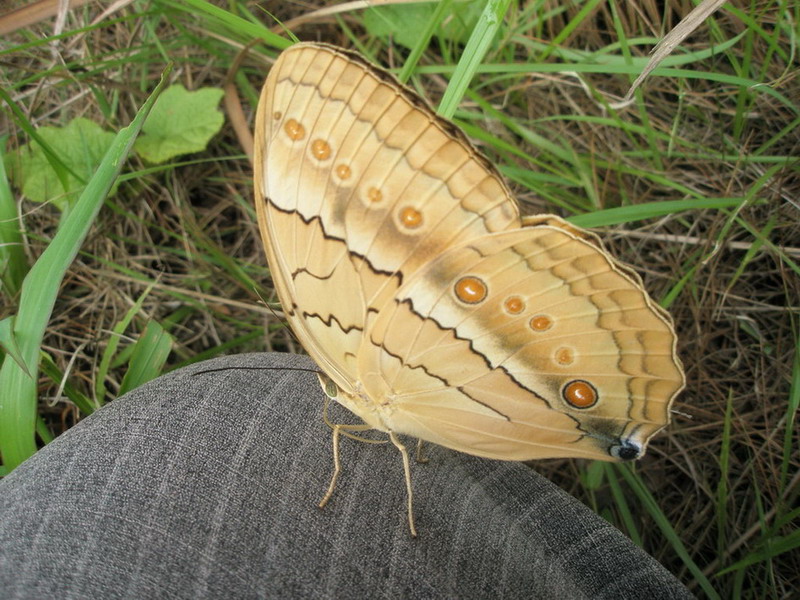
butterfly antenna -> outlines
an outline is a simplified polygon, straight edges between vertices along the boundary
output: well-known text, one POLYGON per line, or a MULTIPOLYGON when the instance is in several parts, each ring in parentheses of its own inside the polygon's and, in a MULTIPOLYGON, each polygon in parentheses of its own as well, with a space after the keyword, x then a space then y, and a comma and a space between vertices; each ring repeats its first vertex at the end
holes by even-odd
POLYGON ((284 314, 276 311, 264 298, 261 294, 258 289, 254 289, 254 291, 261 302, 273 315, 277 321, 287 329, 293 340, 299 345, 303 347, 301 342, 299 341, 294 332, 285 319, 284 314))
POLYGON ((297 371, 308 372, 316 374, 320 372, 316 369, 297 367, 267 367, 245 366, 230 366, 228 367, 222 367, 203 369, 190 374, 192 377, 204 374, 232 370, 254 370, 259 371, 263 370, 268 371, 272 370, 281 371, 297 371))

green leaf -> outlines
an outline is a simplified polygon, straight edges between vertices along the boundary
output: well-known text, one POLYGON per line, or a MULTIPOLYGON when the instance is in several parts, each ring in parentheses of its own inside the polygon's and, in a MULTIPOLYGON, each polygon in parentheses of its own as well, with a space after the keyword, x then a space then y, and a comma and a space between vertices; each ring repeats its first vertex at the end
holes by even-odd
MULTIPOLYGON (((71 171, 66 175, 67 188, 62 184, 46 152, 39 143, 33 142, 20 147, 18 155, 9 154, 6 159, 12 181, 21 188, 24 195, 36 202, 51 202, 64 212, 75 203, 85 187, 85 182, 91 178, 115 138, 115 134, 104 130, 97 124, 85 118, 77 118, 63 127, 47 126, 37 129, 38 136, 60 159, 71 171)), ((113 187, 110 194, 115 193, 113 187)))
MULTIPOLYGON (((388 5, 372 7, 364 11, 364 25, 371 34, 377 37, 391 37, 396 43, 413 50, 422 32, 424 32, 435 18, 436 3, 409 3, 411 4, 388 5)), ((462 44, 466 42, 483 8, 482 2, 457 3, 456 8, 437 30, 436 35, 440 38, 454 41, 462 44)))
MULTIPOLYGON (((30 122, 26 114, 6 91, 0 86, 0 99, 4 100, 8 106, 15 121, 21 130, 24 131, 31 140, 37 142, 45 153, 63 188, 68 187, 67 176, 68 173, 77 176, 61 159, 40 136, 38 132, 30 122)), ((8 164, 13 164, 11 157, 6 157, 10 160, 3 160, 8 164)), ((18 158, 14 155, 14 159, 18 158)))
POLYGON ((224 92, 218 88, 202 88, 191 93, 181 85, 172 85, 159 98, 143 128, 143 133, 137 140, 134 148, 143 158, 152 163, 162 163, 176 156, 204 150, 212 137, 221 130, 224 120, 223 114, 217 107, 224 92))

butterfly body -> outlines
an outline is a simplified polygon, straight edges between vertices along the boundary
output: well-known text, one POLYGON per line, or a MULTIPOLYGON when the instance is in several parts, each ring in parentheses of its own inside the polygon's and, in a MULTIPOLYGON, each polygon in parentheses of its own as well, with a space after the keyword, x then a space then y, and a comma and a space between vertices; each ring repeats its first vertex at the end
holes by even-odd
POLYGON ((412 92, 353 53, 321 44, 297 44, 284 52, 273 67, 262 92, 256 123, 255 185, 257 213, 273 279, 288 320, 301 343, 336 387, 332 396, 374 428, 394 434, 401 433, 480 456, 509 460, 571 456, 626 461, 641 456, 650 438, 668 422, 670 405, 684 384, 671 318, 649 298, 635 272, 611 258, 594 235, 551 215, 521 218, 516 202, 494 168, 453 125, 440 119, 412 92))

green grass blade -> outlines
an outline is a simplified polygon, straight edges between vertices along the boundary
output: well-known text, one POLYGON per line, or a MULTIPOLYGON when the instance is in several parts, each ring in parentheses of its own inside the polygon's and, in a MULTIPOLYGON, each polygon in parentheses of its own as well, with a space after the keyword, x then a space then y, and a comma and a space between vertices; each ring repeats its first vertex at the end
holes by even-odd
POLYGON ((119 396, 159 376, 169 355, 173 342, 172 338, 160 324, 154 321, 149 321, 144 332, 136 343, 129 363, 129 367, 120 386, 119 396))
POLYGON ((729 475, 731 436, 731 426, 733 411, 733 405, 734 393, 729 389, 726 410, 724 417, 720 455, 720 473, 716 493, 717 541, 717 554, 720 558, 727 553, 727 540, 726 535, 728 528, 729 475))
POLYGON ((466 45, 463 53, 437 110, 440 115, 448 119, 452 118, 468 86, 495 37, 509 7, 511 0, 488 0, 486 5, 466 45))
POLYGON ((720 597, 700 568, 694 561, 678 535, 650 492, 642 482, 638 475, 628 466, 613 464, 615 470, 623 475, 629 485, 651 516, 676 553, 694 576, 698 584, 703 590, 707 597, 713 600, 719 600, 720 597))
POLYGON ((619 475, 615 471, 610 463, 601 463, 605 473, 605 478, 609 485, 612 495, 617 506, 619 516, 625 526, 628 535, 637 546, 642 547, 643 543, 640 533, 636 525, 636 519, 629 505, 628 499, 619 482, 619 475))
POLYGON ((15 201, 9 184, 5 167, 5 154, 4 149, 6 139, 3 135, 0 139, 0 283, 4 292, 9 298, 13 298, 19 291, 23 280, 28 270, 28 265, 23 248, 23 241, 15 201))
POLYGON ((785 430, 783 444, 783 454, 779 489, 782 491, 786 489, 788 479, 789 469, 796 451, 795 441, 795 429, 797 413, 800 408, 800 329, 795 327, 795 341, 796 346, 793 363, 792 374, 787 410, 785 430))
POLYGON ((40 346, 64 276, 77 253, 129 153, 138 134, 158 95, 167 83, 167 70, 156 88, 128 127, 123 128, 117 135, 112 145, 71 212, 64 220, 55 236, 28 273, 22 285, 19 308, 15 323, 14 332, 27 372, 13 360, 4 360, 0 372, 0 446, 5 466, 9 472, 36 451, 35 435, 37 393, 37 376, 40 346))
POLYGON ((726 293, 729 293, 736 283, 746 272, 751 263, 760 253, 763 245, 779 222, 777 214, 772 214, 767 223, 756 238, 741 260, 736 270, 726 285, 726 293))
POLYGON ((733 571, 742 570, 749 566, 762 562, 770 560, 785 553, 791 552, 800 547, 800 529, 796 529, 786 536, 773 536, 765 538, 763 542, 758 549, 750 553, 742 560, 718 572, 718 576, 724 575, 733 571))
POLYGON ((653 202, 607 209, 585 214, 568 217, 568 221, 577 226, 589 228, 607 226, 660 217, 686 211, 708 209, 736 208, 745 201, 741 198, 711 198, 707 199, 694 199, 653 202))
POLYGON ((799 276, 800 276, 800 265, 790 258, 782 248, 772 243, 769 239, 764 237, 761 231, 755 228, 746 220, 740 218, 736 218, 736 223, 749 232, 762 244, 768 248, 778 256, 780 257, 782 262, 799 276))
MULTIPOLYGON (((693 280, 697 271, 702 265, 702 261, 697 262, 697 257, 701 254, 698 252, 693 253, 694 264, 686 269, 685 273, 659 301, 659 303, 664 309, 669 309, 687 285, 689 285, 693 280)), ((691 264, 692 261, 687 261, 687 264, 691 264)))
POLYGON ((26 374, 30 375, 25 362, 14 332, 14 327, 16 319, 13 315, 0 320, 0 347, 5 354, 7 359, 13 359, 26 374))
POLYGON ((155 282, 153 282, 139 296, 133 306, 129 309, 121 320, 114 325, 112 332, 105 350, 104 350, 97 373, 95 393, 98 405, 103 405, 105 396, 105 380, 114 357, 122 335, 129 325, 135 316, 142 308, 144 301, 155 286, 155 282))
MULTIPOLYGON (((475 73, 495 74, 500 73, 506 75, 516 74, 573 73, 591 73, 608 75, 636 73, 635 67, 616 61, 608 64, 600 62, 594 63, 523 63, 499 64, 485 63, 475 67, 475 73)), ((749 87, 760 94, 765 94, 778 102, 794 114, 800 115, 800 105, 790 97, 769 86, 765 86, 760 82, 750 78, 724 73, 696 70, 665 68, 659 67, 649 76, 691 80, 704 80, 730 86, 749 87)), ((427 65, 418 67, 417 72, 444 75, 453 72, 458 68, 447 65, 427 65)))
POLYGON ((179 10, 192 14, 202 13, 208 17, 211 22, 217 23, 239 34, 261 39, 270 45, 282 50, 290 46, 292 42, 261 25, 252 22, 203 0, 183 0, 183 3, 165 3, 179 10), (192 8, 187 9, 187 5, 192 8))
POLYGON ((440 0, 426 28, 420 35, 415 46, 411 51, 402 68, 397 78, 404 83, 408 81, 425 49, 429 46, 430 41, 434 33, 452 4, 452 0, 440 0))
MULTIPOLYGON (((93 402, 84 394, 68 381, 64 382, 64 374, 53 361, 48 354, 43 352, 41 356, 41 371, 46 375, 54 382, 63 386, 62 393, 73 402, 84 415, 90 415, 96 408, 93 402)), ((42 435, 41 428, 37 425, 37 433, 43 440, 47 441, 42 435)))
POLYGON ((46 444, 50 443, 54 439, 52 434, 48 428, 46 423, 43 418, 39 415, 36 420, 36 430, 37 434, 44 442, 46 444))
POLYGON ((584 22, 595 10, 601 0, 593 0, 585 2, 578 12, 563 28, 553 39, 548 45, 543 54, 542 59, 546 58, 554 49, 559 47, 573 32, 576 28, 584 24, 584 22))

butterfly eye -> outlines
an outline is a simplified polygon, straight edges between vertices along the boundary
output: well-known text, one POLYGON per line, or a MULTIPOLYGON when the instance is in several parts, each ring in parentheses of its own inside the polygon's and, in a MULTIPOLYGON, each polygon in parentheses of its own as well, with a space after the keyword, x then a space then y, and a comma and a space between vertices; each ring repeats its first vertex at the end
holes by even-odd
POLYGON ((565 401, 570 405, 576 408, 583 409, 591 407, 595 405, 598 399, 598 394, 596 389, 588 382, 581 380, 574 380, 565 385, 562 391, 562 395, 565 401))
POLYGON ((339 393, 339 389, 335 382, 322 373, 317 373, 318 378, 323 388, 325 394, 331 399, 336 399, 339 393))
POLYGON ((614 445, 609 448, 609 454, 615 458, 625 461, 633 460, 639 458, 642 452, 642 448, 637 444, 629 440, 620 440, 620 445, 614 445))

